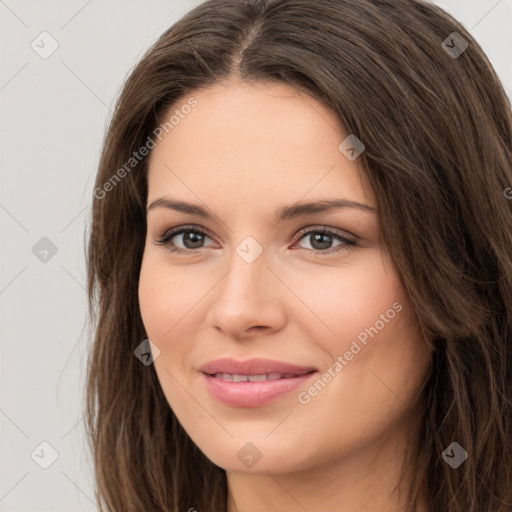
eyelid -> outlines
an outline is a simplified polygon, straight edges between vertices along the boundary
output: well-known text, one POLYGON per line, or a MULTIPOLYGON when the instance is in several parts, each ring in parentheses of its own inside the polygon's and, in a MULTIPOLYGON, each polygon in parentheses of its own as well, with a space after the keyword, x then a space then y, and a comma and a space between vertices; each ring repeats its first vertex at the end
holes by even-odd
MULTIPOLYGON (((295 240, 290 248, 292 248, 303 239, 314 233, 326 233, 337 238, 341 243, 329 249, 324 250, 320 250, 305 248, 302 249, 321 257, 339 253, 355 248, 359 246, 359 237, 343 230, 324 225, 310 225, 302 228, 295 236, 295 240)), ((155 244, 166 248, 172 253, 187 255, 197 254, 209 247, 201 247, 194 249, 190 249, 178 247, 173 244, 172 247, 169 247, 170 239, 187 231, 194 232, 205 235, 215 241, 215 238, 210 235, 209 230, 199 225, 189 224, 176 226, 167 230, 159 236, 155 244)))
POLYGON ((333 234, 345 239, 349 240, 355 243, 359 238, 355 235, 342 229, 330 227, 325 225, 314 225, 310 225, 303 228, 297 233, 297 241, 301 239, 302 235, 306 234, 310 234, 312 232, 324 232, 329 234, 333 234))
MULTIPOLYGON (((334 234, 351 241, 356 242, 358 237, 351 233, 338 228, 334 228, 324 225, 313 224, 301 228, 295 237, 299 241, 303 235, 313 232, 325 232, 329 234, 334 234)), ((211 238, 215 239, 208 230, 202 226, 195 224, 184 224, 169 229, 159 236, 160 240, 169 238, 184 231, 188 230, 205 234, 211 238)))
POLYGON ((185 231, 191 231, 206 235, 213 240, 216 239, 210 233, 210 231, 202 226, 194 224, 186 224, 184 225, 180 225, 169 229, 165 231, 162 235, 158 236, 157 244, 163 245, 169 241, 173 237, 185 231))

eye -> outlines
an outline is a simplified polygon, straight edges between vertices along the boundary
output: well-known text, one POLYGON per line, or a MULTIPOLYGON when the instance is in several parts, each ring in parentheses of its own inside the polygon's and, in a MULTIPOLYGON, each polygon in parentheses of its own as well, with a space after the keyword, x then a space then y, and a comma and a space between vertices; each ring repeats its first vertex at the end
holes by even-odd
POLYGON ((307 250, 328 254, 333 252, 337 252, 348 249, 352 249, 356 247, 357 243, 355 239, 345 236, 326 227, 319 229, 310 229, 304 230, 299 233, 300 237, 299 242, 303 240, 308 240, 310 247, 306 247, 307 250), (332 249, 332 243, 337 240, 339 243, 334 246, 338 249, 332 249))
POLYGON ((183 227, 174 228, 164 233, 155 243, 167 247, 172 253, 189 253, 195 250, 204 248, 203 245, 205 238, 211 238, 203 231, 198 229, 193 226, 181 226, 183 227), (175 239, 179 241, 181 237, 181 243, 184 247, 177 246, 172 240, 175 239))
MULTIPOLYGON (((180 226, 167 231, 154 242, 158 245, 165 246, 171 253, 186 254, 190 254, 204 248, 209 247, 204 245, 206 239, 212 238, 204 231, 194 226, 180 226), (175 242, 181 243, 181 247, 175 242)), ((308 239, 310 247, 301 247, 304 249, 322 254, 328 254, 354 248, 357 246, 356 240, 348 237, 326 227, 320 228, 308 228, 301 231, 298 236, 300 237, 297 243, 308 239), (339 241, 337 242, 332 249, 334 241, 339 241)))

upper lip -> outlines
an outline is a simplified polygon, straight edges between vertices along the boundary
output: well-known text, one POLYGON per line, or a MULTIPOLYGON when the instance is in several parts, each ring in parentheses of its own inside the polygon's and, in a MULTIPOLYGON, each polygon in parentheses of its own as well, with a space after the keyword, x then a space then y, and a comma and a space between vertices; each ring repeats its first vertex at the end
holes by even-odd
POLYGON ((296 364, 260 358, 254 358, 243 361, 238 361, 232 358, 221 358, 209 362, 200 367, 200 371, 206 374, 213 375, 217 373, 222 373, 242 375, 259 375, 271 373, 292 374, 300 375, 316 371, 316 368, 309 366, 304 366, 296 364))

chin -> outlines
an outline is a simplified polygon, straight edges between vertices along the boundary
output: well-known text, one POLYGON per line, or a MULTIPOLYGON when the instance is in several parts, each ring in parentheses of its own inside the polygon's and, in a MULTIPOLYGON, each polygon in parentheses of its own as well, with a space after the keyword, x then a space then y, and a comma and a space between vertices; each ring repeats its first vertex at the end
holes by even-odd
POLYGON ((315 456, 310 452, 301 451, 298 442, 292 446, 284 444, 277 436, 272 442, 264 439, 254 442, 236 439, 231 439, 223 445, 207 446, 201 445, 200 448, 207 458, 215 464, 228 472, 233 472, 260 475, 273 474, 281 474, 310 469, 315 456))

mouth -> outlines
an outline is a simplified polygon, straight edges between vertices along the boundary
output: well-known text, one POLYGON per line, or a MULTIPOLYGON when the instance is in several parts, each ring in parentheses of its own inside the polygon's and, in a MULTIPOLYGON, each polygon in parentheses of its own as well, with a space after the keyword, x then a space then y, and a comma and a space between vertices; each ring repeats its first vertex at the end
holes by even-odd
POLYGON ((239 362, 232 359, 224 358, 203 365, 200 370, 204 377, 206 386, 212 397, 226 405, 234 407, 246 407, 251 408, 264 406, 289 393, 319 373, 315 368, 302 366, 283 362, 259 359, 253 359, 239 362))
POLYGON ((206 374, 212 377, 226 381, 231 382, 260 382, 270 380, 276 380, 293 378, 297 378, 303 375, 301 375, 290 373, 285 374, 272 372, 274 373, 269 373, 250 375, 244 374, 217 373, 212 375, 206 374))

